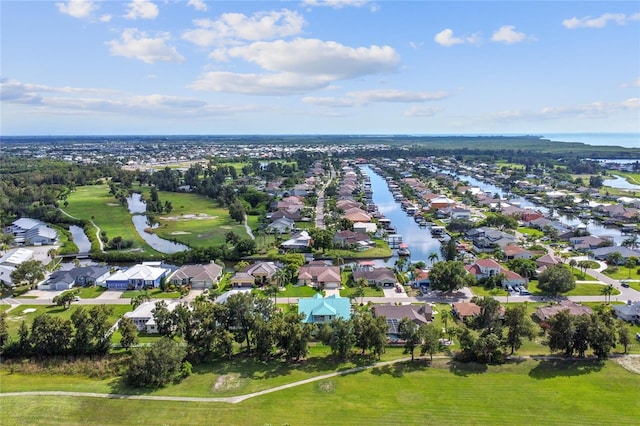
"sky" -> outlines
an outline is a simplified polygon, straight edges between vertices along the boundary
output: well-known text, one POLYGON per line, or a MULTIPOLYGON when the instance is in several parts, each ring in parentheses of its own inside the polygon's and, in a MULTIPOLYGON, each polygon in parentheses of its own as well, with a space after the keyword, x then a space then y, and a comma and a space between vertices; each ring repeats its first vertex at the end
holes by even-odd
POLYGON ((279 1, 150 0, 94 1, 0 0, 0 135, 235 134, 530 134, 600 132, 640 132, 640 1, 409 1, 319 0, 279 1))

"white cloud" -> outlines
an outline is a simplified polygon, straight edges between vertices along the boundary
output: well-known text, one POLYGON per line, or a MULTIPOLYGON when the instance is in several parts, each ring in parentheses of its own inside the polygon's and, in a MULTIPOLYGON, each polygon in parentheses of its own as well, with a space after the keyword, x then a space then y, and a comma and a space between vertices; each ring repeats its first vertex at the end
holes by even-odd
POLYGON ((197 80, 187 87, 191 89, 207 91, 222 92, 257 95, 286 95, 306 92, 326 87, 330 80, 326 78, 318 77, 312 77, 299 74, 288 73, 268 74, 242 74, 226 72, 209 72, 204 74, 197 80))
POLYGON ((207 6, 204 0, 188 0, 187 5, 192 7, 196 10, 201 11, 207 11, 207 6))
POLYGON ((60 2, 56 3, 56 6, 61 13, 77 18, 85 18, 89 16, 97 7, 92 0, 69 0, 66 2, 60 2))
POLYGON ((139 18, 144 19, 154 19, 158 16, 159 12, 157 5, 148 0, 132 0, 127 6, 128 11, 124 18, 134 20, 139 18))
POLYGON ((343 107, 364 106, 373 103, 419 103, 444 99, 449 95, 445 92, 434 92, 436 93, 403 91, 391 89, 385 90, 375 90, 347 92, 344 98, 318 97, 304 97, 304 102, 320 106, 343 107))
POLYGON ((295 94, 328 87, 336 81, 356 78, 368 75, 395 71, 399 63, 399 56, 392 47, 384 46, 353 48, 333 42, 326 42, 315 39, 298 39, 291 41, 258 42, 243 46, 216 50, 210 56, 222 61, 231 58, 238 58, 258 65, 272 74, 243 74, 216 71, 205 73, 189 86, 191 89, 264 95, 269 94, 295 94))
POLYGON ((0 99, 4 102, 34 104, 40 104, 42 101, 42 93, 54 93, 70 95, 85 94, 100 94, 104 95, 116 93, 111 90, 88 88, 80 88, 67 86, 59 87, 36 84, 23 83, 14 79, 0 79, 0 99))
POLYGON ((304 18, 296 12, 285 9, 280 11, 260 12, 250 16, 239 13, 224 13, 217 20, 203 19, 193 20, 194 24, 197 28, 184 32, 182 38, 200 46, 207 46, 232 44, 237 40, 255 41, 272 39, 278 37, 285 37, 300 34, 305 23, 304 18))
POLYGON ((614 22, 619 25, 625 25, 630 22, 640 20, 640 13, 636 13, 631 15, 627 15, 620 13, 606 13, 598 17, 594 18, 589 16, 580 18, 574 17, 562 21, 562 25, 568 29, 587 28, 604 28, 610 22, 614 22))
POLYGON ((524 41, 527 37, 525 33, 515 31, 515 27, 512 25, 506 25, 501 27, 493 33, 491 40, 495 42, 500 42, 508 44, 513 44, 518 43, 524 41))
POLYGON ((258 65, 269 71, 293 73, 314 76, 322 76, 332 80, 349 79, 371 74, 390 72, 396 69, 400 61, 399 56, 395 50, 388 46, 375 46, 354 48, 330 41, 326 42, 318 39, 305 39, 300 38, 290 41, 258 42, 243 46, 235 47, 224 50, 224 55, 228 57, 239 58, 258 65))
POLYGON ((434 41, 439 44, 446 47, 450 47, 457 44, 469 43, 470 44, 477 44, 481 42, 481 37, 477 34, 473 34, 469 36, 461 37, 455 37, 453 34, 453 30, 447 28, 438 33, 434 37, 434 41))
POLYGON ((369 0, 303 0, 302 5, 310 7, 330 7, 336 9, 340 9, 344 7, 362 7, 368 5, 372 7, 376 6, 369 0))
POLYGON ((408 117, 428 117, 433 116, 442 111, 444 109, 437 107, 413 106, 404 112, 404 115, 408 117))
POLYGON ((100 15, 99 20, 102 22, 107 23, 111 21, 112 17, 112 15, 108 14, 106 14, 101 16, 100 15))
POLYGON ((116 40, 112 40, 106 43, 110 48, 111 55, 137 59, 149 64, 157 62, 183 62, 184 58, 175 47, 166 45, 170 38, 167 33, 160 33, 155 37, 150 37, 144 32, 134 29, 127 29, 122 32, 120 41, 116 40))

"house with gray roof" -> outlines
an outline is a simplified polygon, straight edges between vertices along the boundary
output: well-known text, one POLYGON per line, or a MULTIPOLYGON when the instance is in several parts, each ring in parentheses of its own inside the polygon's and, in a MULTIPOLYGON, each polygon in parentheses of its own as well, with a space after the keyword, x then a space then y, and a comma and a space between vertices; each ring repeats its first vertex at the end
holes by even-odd
POLYGON ((40 289, 49 290, 66 290, 77 287, 96 285, 105 286, 105 281, 110 275, 110 268, 102 266, 81 266, 66 271, 60 270, 53 272, 49 277, 40 287, 40 289))
POLYGON ((219 281, 222 276, 223 268, 215 263, 208 263, 210 264, 185 265, 174 272, 168 280, 173 284, 183 286, 189 286, 193 289, 200 289, 217 287, 219 281))
POLYGON ((629 301, 626 305, 614 305, 613 307, 616 314, 619 318, 625 321, 635 323, 640 325, 640 301, 633 302, 629 301))

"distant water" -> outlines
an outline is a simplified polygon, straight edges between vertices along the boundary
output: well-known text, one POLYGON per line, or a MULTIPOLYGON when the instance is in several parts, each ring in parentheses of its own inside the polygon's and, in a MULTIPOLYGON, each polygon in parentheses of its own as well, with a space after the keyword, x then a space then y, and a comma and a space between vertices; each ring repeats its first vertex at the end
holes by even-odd
POLYGON ((544 134, 542 137, 553 141, 568 142, 579 142, 590 145, 597 146, 619 146, 629 148, 640 148, 640 133, 552 133, 548 134, 544 134))

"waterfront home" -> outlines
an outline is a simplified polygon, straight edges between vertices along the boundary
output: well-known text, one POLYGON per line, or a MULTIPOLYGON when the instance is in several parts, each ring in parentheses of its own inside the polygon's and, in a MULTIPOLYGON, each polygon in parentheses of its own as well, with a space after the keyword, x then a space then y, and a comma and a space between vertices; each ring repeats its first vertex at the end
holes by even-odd
POLYGON ((360 233, 373 234, 377 232, 378 228, 376 224, 371 222, 357 222, 353 224, 353 231, 360 233))
POLYGON ((96 285, 105 286, 105 281, 110 275, 110 268, 98 266, 84 266, 82 267, 76 267, 70 270, 66 271, 59 270, 52 273, 49 277, 39 288, 45 290, 68 290, 74 287, 96 285))
POLYGON ((336 289, 340 287, 342 282, 340 268, 339 266, 332 266, 323 261, 313 261, 300 267, 298 271, 298 285, 307 285, 322 289, 336 289))
POLYGON ((303 251, 307 250, 311 247, 312 243, 312 239, 307 231, 302 231, 294 235, 289 239, 280 244, 280 247, 286 250, 294 250, 303 251))
POLYGON ((481 227, 479 228, 471 229, 466 232, 466 236, 472 241, 474 251, 478 253, 486 253, 493 252, 497 248, 503 249, 511 244, 515 244, 517 240, 515 236, 493 228, 487 227, 481 227))
POLYGON ((397 281, 394 271, 387 268, 379 267, 381 268, 369 267, 357 267, 352 272, 354 281, 356 282, 362 278, 366 280, 370 286, 383 287, 394 287, 397 281))
POLYGON ((346 298, 337 295, 333 295, 325 298, 318 293, 312 297, 306 298, 299 298, 298 303, 298 313, 303 315, 302 323, 307 323, 318 324, 329 323, 334 320, 340 318, 348 321, 351 317, 350 299, 346 298))
POLYGON ((281 217, 268 225, 265 229, 267 233, 285 234, 290 232, 295 228, 295 223, 292 219, 285 217, 281 217))
POLYGON ((160 287, 161 282, 170 270, 164 268, 151 266, 144 264, 139 264, 126 269, 117 271, 112 275, 105 279, 104 285, 111 290, 141 289, 150 288, 156 288, 160 287))
POLYGON ((571 244, 573 249, 579 251, 586 251, 596 249, 601 247, 612 239, 608 238, 603 238, 591 235, 574 237, 569 239, 570 244, 571 244))
POLYGON ((335 246, 340 247, 354 247, 362 242, 366 243, 370 243, 371 239, 366 233, 362 233, 348 230, 344 230, 336 233, 333 238, 333 242, 335 246))
POLYGON ((217 287, 222 274, 223 268, 215 263, 208 263, 210 264, 185 265, 174 272, 169 279, 170 282, 175 285, 183 286, 187 285, 194 289, 200 289, 217 287))
POLYGON ((503 273, 501 284, 503 287, 515 285, 517 286, 521 285, 526 286, 528 281, 517 273, 509 270, 500 265, 498 262, 493 259, 485 258, 487 259, 479 259, 473 264, 465 266, 468 272, 473 275, 478 280, 483 280, 503 273))

